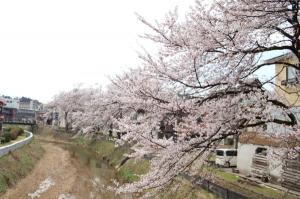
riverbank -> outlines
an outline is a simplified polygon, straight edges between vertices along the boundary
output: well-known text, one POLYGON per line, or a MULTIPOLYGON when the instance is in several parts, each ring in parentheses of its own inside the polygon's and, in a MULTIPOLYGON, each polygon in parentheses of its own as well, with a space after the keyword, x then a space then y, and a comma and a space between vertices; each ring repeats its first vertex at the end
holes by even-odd
MULTIPOLYGON (((115 176, 117 181, 122 184, 139 180, 139 175, 145 174, 149 169, 150 164, 149 160, 141 159, 125 159, 124 154, 130 153, 130 146, 126 145, 119 147, 115 147, 114 142, 107 139, 104 136, 103 139, 95 140, 88 139, 81 137, 71 138, 72 136, 63 132, 59 131, 55 132, 55 133, 51 130, 46 128, 42 133, 42 135, 37 137, 42 140, 46 142, 57 143, 64 143, 69 145, 73 145, 84 148, 94 151, 99 159, 106 163, 115 170, 115 176)), ((175 181, 162 192, 154 198, 162 198, 166 199, 170 198, 177 199, 185 198, 190 199, 198 198, 209 199, 214 199, 215 196, 201 189, 194 185, 190 182, 178 176, 175 181)))
MULTIPOLYGON (((93 199, 104 198, 111 199, 122 198, 126 198, 130 199, 137 198, 137 195, 116 195, 113 191, 109 191, 107 187, 112 186, 117 180, 121 183, 132 182, 139 179, 139 175, 147 172, 149 168, 149 161, 142 159, 131 159, 124 161, 124 154, 130 152, 129 146, 115 147, 113 142, 105 139, 96 141, 85 139, 81 137, 71 138, 70 134, 57 134, 50 128, 41 129, 39 134, 35 135, 36 139, 32 143, 5 156, 0 161, 0 167, 3 171, 0 178, 2 192, 0 198, 9 199, 13 198, 24 199, 33 199, 37 198, 42 199, 72 199, 89 198, 93 199)), ((214 196, 196 187, 191 183, 183 179, 179 178, 163 191, 154 198, 168 198, 179 199, 184 198, 191 199, 195 198, 214 199, 214 196)))
POLYGON ((7 189, 13 187, 23 178, 31 172, 37 162, 40 160, 44 153, 44 150, 40 144, 35 140, 34 139, 31 143, 16 150, 0 158, 0 196, 1 196, 5 193, 7 189))
POLYGON ((83 137, 79 136, 75 138, 71 135, 60 131, 56 132, 46 127, 47 128, 41 129, 40 134, 36 136, 39 141, 45 142, 49 142, 57 144, 61 144, 76 145, 81 147, 86 148, 96 153, 99 159, 105 162, 116 170, 117 180, 123 183, 128 183, 133 182, 139 180, 139 175, 145 174, 148 170, 150 165, 148 160, 142 159, 128 159, 123 155, 130 153, 130 145, 125 145, 116 147, 114 142, 110 140, 105 138, 97 140, 87 139, 83 137))
POLYGON ((98 159, 96 153, 86 148, 81 147, 74 143, 67 140, 62 141, 62 140, 55 138, 51 139, 49 143, 47 137, 37 135, 36 141, 41 145, 45 152, 43 156, 39 161, 31 172, 14 186, 7 190, 7 192, 0 198, 9 199, 17 198, 20 199, 33 199, 37 198, 42 199, 99 199, 103 198, 112 199, 124 198, 133 199, 129 194, 128 198, 127 195, 117 195, 112 191, 108 190, 107 187, 113 184, 112 180, 115 179, 115 169, 100 159, 98 159), (40 138, 44 140, 42 142, 40 138))
POLYGON ((75 180, 75 175, 74 174, 76 171, 71 162, 68 153, 60 148, 55 146, 52 144, 42 144, 43 149, 45 153, 29 175, 25 178, 19 181, 17 185, 11 189, 8 190, 3 197, 4 199, 15 198, 21 199, 36 198, 58 198, 60 193, 67 193, 75 180), (48 191, 46 195, 42 195, 42 193, 48 191))

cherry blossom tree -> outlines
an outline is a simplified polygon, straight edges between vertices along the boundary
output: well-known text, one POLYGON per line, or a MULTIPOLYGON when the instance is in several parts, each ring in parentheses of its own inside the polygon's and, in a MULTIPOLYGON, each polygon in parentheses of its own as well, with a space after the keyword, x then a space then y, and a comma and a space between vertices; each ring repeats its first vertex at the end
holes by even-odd
POLYGON ((91 89, 80 88, 75 88, 70 91, 66 92, 62 92, 55 96, 53 100, 47 105, 47 109, 51 112, 58 112, 59 114, 59 118, 60 122, 64 124, 66 132, 69 132, 72 128, 72 126, 75 127, 79 125, 75 125, 82 119, 81 117, 84 112, 86 112, 87 103, 89 103, 94 95, 94 91, 95 90, 91 89))
POLYGON ((147 189, 160 190, 168 184, 180 173, 190 168, 197 159, 199 166, 203 165, 221 141, 230 136, 238 137, 245 132, 247 128, 254 128, 258 131, 266 133, 262 127, 267 124, 275 124, 291 130, 284 133, 269 135, 278 137, 282 139, 281 147, 287 157, 295 157, 300 151, 298 145, 289 143, 288 140, 300 140, 299 126, 292 106, 287 105, 284 100, 268 91, 265 86, 275 84, 273 80, 277 75, 262 80, 257 78, 256 71, 278 64, 282 64, 300 70, 299 64, 276 60, 267 62, 262 60, 263 54, 281 51, 291 53, 300 62, 299 44, 300 25, 299 20, 299 0, 271 0, 267 1, 259 0, 248 1, 244 0, 216 0, 212 2, 198 0, 182 20, 176 10, 167 14, 165 20, 161 22, 151 23, 139 16, 140 21, 150 28, 151 32, 142 36, 152 41, 158 46, 157 52, 151 54, 146 51, 140 53, 141 64, 138 68, 132 69, 113 79, 111 85, 103 92, 80 92, 75 90, 69 93, 62 93, 56 97, 53 103, 64 113, 65 119, 73 118, 74 123, 86 133, 112 129, 125 133, 117 143, 131 143, 133 152, 129 157, 143 157, 148 154, 152 157, 150 171, 141 177, 141 181, 119 187, 118 192, 138 192, 147 189))
MULTIPOLYGON (((131 116, 119 119, 119 126, 128 133, 122 139, 128 142, 136 143, 133 148, 135 152, 131 156, 140 156, 151 153, 154 157, 151 161, 151 171, 142 177, 139 182, 120 187, 119 191, 141 191, 145 189, 159 189, 171 182, 174 177, 191 166, 194 161, 199 159, 204 163, 214 149, 218 146, 219 142, 229 136, 238 136, 245 132, 247 128, 254 128, 258 130, 266 124, 272 123, 287 127, 294 127, 289 133, 275 135, 282 138, 292 137, 299 141, 299 133, 297 121, 291 107, 285 104, 283 100, 271 94, 264 87, 268 84, 274 84, 272 80, 279 74, 262 81, 256 79, 255 72, 264 67, 269 67, 275 64, 284 64, 299 70, 299 65, 282 61, 262 62, 262 54, 276 51, 285 51, 291 53, 299 60, 299 1, 283 1, 279 0, 265 1, 260 0, 248 1, 239 0, 233 1, 217 0, 210 4, 206 4, 201 1, 197 1, 184 20, 180 19, 176 10, 168 14, 165 21, 153 24, 140 17, 141 21, 149 27, 154 32, 143 36, 159 45, 158 52, 153 55, 147 52, 140 53, 140 57, 143 62, 141 68, 124 75, 119 82, 119 86, 127 95, 122 104, 134 107, 135 111, 142 108, 143 112, 134 123, 131 116), (171 123, 174 129, 173 136, 158 136, 162 133, 162 123, 171 123)), ((299 148, 282 141, 282 147, 288 155, 299 153, 299 148)))

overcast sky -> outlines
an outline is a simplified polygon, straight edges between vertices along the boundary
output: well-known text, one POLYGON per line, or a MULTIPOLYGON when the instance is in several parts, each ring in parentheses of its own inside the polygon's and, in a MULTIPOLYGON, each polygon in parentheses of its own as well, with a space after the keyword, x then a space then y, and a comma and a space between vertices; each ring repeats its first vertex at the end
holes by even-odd
POLYGON ((1 70, 0 85, 0 94, 14 96, 25 96, 37 99, 43 102, 47 102, 59 91, 71 89, 75 85, 79 83, 90 85, 106 85, 108 81, 107 77, 119 73, 129 67, 134 67, 139 63, 135 52, 145 43, 137 36, 150 30, 139 22, 134 13, 137 12, 149 20, 162 19, 166 12, 179 5, 179 11, 185 11, 195 0, 112 0, 108 1, 92 0, 11 0, 9 1, 0 1, 0 66, 1 70))

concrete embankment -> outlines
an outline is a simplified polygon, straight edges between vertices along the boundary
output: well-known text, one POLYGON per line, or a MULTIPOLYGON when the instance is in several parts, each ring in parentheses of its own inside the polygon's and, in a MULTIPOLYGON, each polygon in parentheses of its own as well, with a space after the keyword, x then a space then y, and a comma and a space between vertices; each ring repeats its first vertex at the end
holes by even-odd
POLYGON ((4 155, 8 154, 8 153, 13 151, 21 147, 22 147, 32 141, 33 137, 33 134, 31 132, 27 131, 24 132, 29 135, 24 139, 13 143, 5 146, 0 147, 0 157, 2 157, 4 155))

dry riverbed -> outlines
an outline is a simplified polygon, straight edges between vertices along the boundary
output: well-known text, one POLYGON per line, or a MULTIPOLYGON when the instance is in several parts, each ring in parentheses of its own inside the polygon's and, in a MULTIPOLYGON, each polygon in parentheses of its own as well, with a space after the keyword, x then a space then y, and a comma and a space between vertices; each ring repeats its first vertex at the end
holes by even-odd
MULTIPOLYGON (((106 142, 95 143, 92 148, 80 146, 85 144, 84 140, 80 140, 70 142, 66 139, 57 139, 53 136, 47 136, 47 134, 42 136, 36 136, 36 141, 41 145, 44 150, 44 154, 40 160, 36 164, 31 172, 24 178, 11 188, 7 190, 5 194, 0 197, 6 199, 97 199, 116 199, 120 198, 125 199, 133 199, 132 195, 117 195, 112 191, 108 190, 107 187, 112 185, 121 178, 122 182, 130 181, 134 175, 130 173, 143 173, 146 167, 140 162, 135 163, 134 160, 127 161, 118 171, 115 168, 123 158, 121 151, 127 149, 111 149, 111 145, 106 142), (104 160, 101 156, 106 157, 104 160), (106 160, 110 157, 110 161, 106 160)), ((171 198, 175 199, 188 198, 200 198, 202 199, 215 198, 214 196, 193 186, 190 182, 178 179, 166 191, 159 194, 153 198, 162 198, 166 199, 171 198)))
MULTIPOLYGON (((79 164, 71 155, 69 151, 58 145, 50 143, 43 143, 42 145, 45 150, 45 154, 28 176, 23 179, 13 188, 8 190, 1 198, 8 199, 32 199, 36 198, 43 199, 67 199, 106 198, 97 193, 100 189, 100 179, 96 178, 86 169, 79 164)), ((114 198, 113 196, 108 198, 114 198)))

